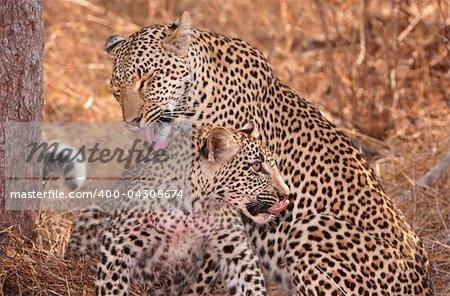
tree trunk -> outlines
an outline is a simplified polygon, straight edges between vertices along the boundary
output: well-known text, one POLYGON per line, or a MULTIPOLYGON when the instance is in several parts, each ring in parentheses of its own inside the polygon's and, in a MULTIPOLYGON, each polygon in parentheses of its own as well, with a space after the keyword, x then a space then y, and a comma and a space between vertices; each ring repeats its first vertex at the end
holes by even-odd
MULTIPOLYGON (((0 106, 0 226, 0 231, 12 225, 14 230, 28 237, 33 231, 33 217, 31 211, 11 211, 5 210, 5 126, 4 122, 8 121, 15 122, 21 122, 42 121, 43 91, 43 70, 42 63, 44 39, 43 34, 42 7, 40 0, 6 0, 0 2, 0 106)), ((0 245, 6 236, 0 233, 0 245)))

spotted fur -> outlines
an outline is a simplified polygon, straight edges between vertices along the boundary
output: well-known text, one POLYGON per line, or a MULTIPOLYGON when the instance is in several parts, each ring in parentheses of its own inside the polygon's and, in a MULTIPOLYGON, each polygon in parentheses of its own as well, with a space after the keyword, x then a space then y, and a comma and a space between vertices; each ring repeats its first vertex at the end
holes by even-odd
MULTIPOLYGON (((189 16, 186 12, 176 23, 168 25, 153 25, 142 29, 116 44, 109 52, 113 62, 111 89, 122 107, 125 121, 141 128, 153 123, 175 120, 185 120, 199 125, 208 124, 239 127, 250 118, 254 118, 260 128, 262 140, 281 157, 283 164, 280 169, 292 190, 290 207, 279 216, 276 226, 260 225, 247 221, 248 234, 259 256, 266 276, 282 287, 288 295, 430 295, 429 262, 423 244, 407 223, 361 155, 344 134, 337 130, 317 109, 278 79, 262 53, 242 40, 193 28, 189 16)), ((212 259, 207 261, 197 284, 191 288, 195 294, 207 294, 213 281, 217 276, 216 262, 212 259)))
MULTIPOLYGON (((91 206, 81 212, 74 224, 68 251, 72 257, 90 256, 99 258, 96 290, 98 295, 127 295, 130 282, 135 281, 144 284, 148 295, 183 295, 187 293, 190 285, 196 282, 199 270, 206 259, 219 263, 213 267, 220 274, 226 290, 232 295, 267 295, 264 279, 258 258, 247 236, 241 217, 241 213, 259 223, 265 223, 273 219, 272 209, 285 201, 280 197, 288 195, 288 188, 281 178, 274 159, 268 149, 260 145, 252 135, 255 131, 252 124, 251 129, 240 132, 233 132, 221 127, 196 129, 193 133, 193 151, 179 148, 189 144, 185 138, 176 137, 166 151, 175 159, 192 158, 192 213, 187 212, 182 205, 170 202, 161 204, 159 200, 121 200, 113 212, 103 211, 96 206, 91 206)), ((142 165, 128 173, 130 181, 123 190, 141 191, 161 184, 150 181, 150 176, 159 181, 168 175, 175 176, 185 173, 176 166, 149 162, 142 165)), ((175 184, 169 183, 171 189, 177 188, 175 184)))

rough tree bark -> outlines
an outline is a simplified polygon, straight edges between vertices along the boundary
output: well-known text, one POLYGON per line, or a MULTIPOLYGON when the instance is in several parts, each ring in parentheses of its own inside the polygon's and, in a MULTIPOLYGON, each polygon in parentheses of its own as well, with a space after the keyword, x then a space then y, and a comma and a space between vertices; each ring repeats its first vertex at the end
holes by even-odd
MULTIPOLYGON (((36 121, 42 121, 43 89, 43 72, 42 61, 44 40, 43 35, 42 7, 40 0, 20 0, 10 1, 0 1, 0 111, 0 231, 6 227, 12 226, 23 235, 30 235, 33 231, 33 219, 31 211, 5 211, 5 126, 4 122, 9 121, 15 122, 36 121)), ((0 233, 0 245, 5 237, 0 233)))

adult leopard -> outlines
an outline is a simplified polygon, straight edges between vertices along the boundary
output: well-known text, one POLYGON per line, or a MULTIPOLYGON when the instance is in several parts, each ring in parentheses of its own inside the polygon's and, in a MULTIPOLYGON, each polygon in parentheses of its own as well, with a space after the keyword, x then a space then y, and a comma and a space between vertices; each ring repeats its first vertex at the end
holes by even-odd
MULTIPOLYGON (((345 135, 340 132, 313 106, 278 79, 262 53, 244 41, 193 28, 188 13, 184 13, 174 24, 154 25, 142 29, 125 39, 112 35, 104 45, 113 62, 111 88, 123 111, 123 117, 128 125, 143 128, 152 123, 162 124, 174 120, 187 120, 199 125, 210 124, 239 127, 250 118, 254 118, 260 128, 262 140, 283 159, 283 165, 280 169, 291 189, 291 205, 280 216, 275 226, 261 226, 248 222, 247 229, 252 242, 257 249, 266 276, 282 286, 288 295, 430 295, 429 262, 423 245, 392 201, 386 194, 366 162, 345 135)), ((191 292, 206 295, 211 289, 215 263, 210 260, 191 292)), ((154 131, 155 140, 163 142, 164 133, 159 130, 154 131)))

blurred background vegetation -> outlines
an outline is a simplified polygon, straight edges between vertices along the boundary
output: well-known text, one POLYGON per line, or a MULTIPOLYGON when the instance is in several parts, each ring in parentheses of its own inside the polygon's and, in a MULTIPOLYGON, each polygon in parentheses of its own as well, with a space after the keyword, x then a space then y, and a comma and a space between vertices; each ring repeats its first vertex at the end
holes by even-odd
MULTIPOLYGON (((427 246, 432 262, 433 281, 438 295, 450 295, 450 174, 448 170, 427 186, 419 187, 414 183, 450 151, 450 62, 449 49, 450 27, 449 2, 440 0, 407 0, 403 1, 369 0, 282 0, 260 1, 230 0, 214 1, 184 0, 178 1, 142 0, 43 0, 45 35, 44 71, 45 97, 44 119, 48 121, 121 121, 121 110, 109 91, 110 62, 102 50, 105 39, 112 34, 127 36, 142 27, 157 23, 172 23, 184 10, 189 12, 196 27, 243 39, 261 50, 272 64, 279 78, 313 103, 333 122, 346 132, 367 157, 386 190, 400 206, 408 220, 427 246)), ((67 237, 59 233, 56 239, 47 225, 55 225, 55 220, 41 218, 41 248, 51 247, 50 253, 60 257, 67 237)), ((59 221, 67 230, 71 222, 59 221)))

